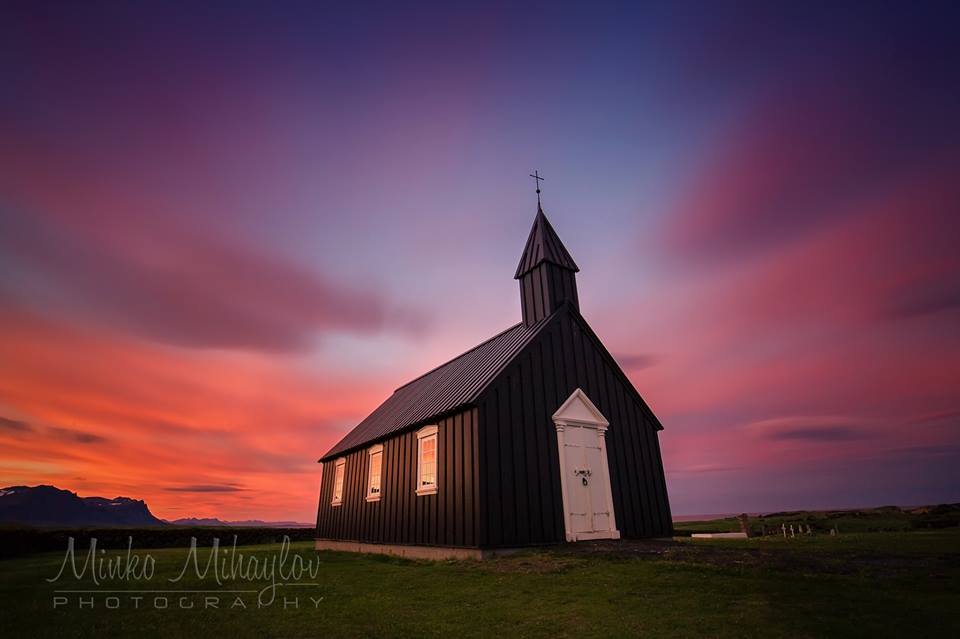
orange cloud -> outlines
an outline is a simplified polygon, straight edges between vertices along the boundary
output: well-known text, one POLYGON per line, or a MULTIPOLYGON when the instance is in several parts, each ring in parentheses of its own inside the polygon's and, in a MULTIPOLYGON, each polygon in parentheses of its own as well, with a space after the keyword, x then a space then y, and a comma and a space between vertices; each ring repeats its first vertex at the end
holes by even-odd
POLYGON ((342 430, 379 399, 379 389, 370 390, 370 382, 321 374, 291 360, 277 360, 250 354, 172 348, 65 325, 26 313, 0 312, 0 411, 8 428, 0 428, 4 457, 0 462, 3 484, 55 483, 88 494, 143 497, 159 516, 212 515, 231 518, 271 518, 310 521, 320 471, 314 460, 340 437, 342 430), (192 495, 185 504, 183 494, 192 495))

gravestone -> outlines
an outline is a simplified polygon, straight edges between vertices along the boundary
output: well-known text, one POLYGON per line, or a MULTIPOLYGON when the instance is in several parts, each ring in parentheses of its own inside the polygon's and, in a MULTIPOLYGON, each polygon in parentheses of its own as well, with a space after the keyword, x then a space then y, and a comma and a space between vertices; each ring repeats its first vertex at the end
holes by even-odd
POLYGON ((737 519, 740 527, 740 531, 750 538, 750 534, 748 522, 748 515, 745 513, 743 513, 739 515, 738 514, 737 519))

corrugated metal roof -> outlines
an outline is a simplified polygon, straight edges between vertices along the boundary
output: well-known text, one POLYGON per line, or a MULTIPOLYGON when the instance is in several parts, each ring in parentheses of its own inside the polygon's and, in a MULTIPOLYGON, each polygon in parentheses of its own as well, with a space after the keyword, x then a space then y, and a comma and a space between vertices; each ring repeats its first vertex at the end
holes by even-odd
POLYGON ((364 445, 418 423, 471 403, 488 384, 556 314, 556 312, 529 327, 519 323, 444 364, 396 389, 393 394, 322 457, 320 461, 364 445))
POLYGON ((542 209, 539 209, 523 252, 515 276, 516 280, 542 262, 550 262, 578 273, 578 267, 545 216, 542 209))

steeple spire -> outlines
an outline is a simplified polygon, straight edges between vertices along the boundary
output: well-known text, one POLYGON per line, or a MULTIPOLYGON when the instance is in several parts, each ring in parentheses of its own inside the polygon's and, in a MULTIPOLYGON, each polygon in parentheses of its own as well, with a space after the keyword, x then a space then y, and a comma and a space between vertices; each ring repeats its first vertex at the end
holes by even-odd
POLYGON ((579 269, 548 220, 538 202, 538 210, 515 274, 515 279, 520 280, 521 300, 524 323, 531 325, 550 314, 564 303, 571 303, 575 308, 579 308, 575 276, 579 269))
POLYGON ((515 274, 515 279, 520 279, 523 275, 544 262, 548 262, 575 273, 580 271, 578 267, 543 212, 542 208, 538 205, 538 210, 515 274))

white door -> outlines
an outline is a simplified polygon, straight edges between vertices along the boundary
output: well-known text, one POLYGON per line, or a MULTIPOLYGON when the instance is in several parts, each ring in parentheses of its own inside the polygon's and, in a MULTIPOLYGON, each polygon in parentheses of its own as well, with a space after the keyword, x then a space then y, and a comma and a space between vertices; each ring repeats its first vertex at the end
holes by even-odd
POLYGON ((582 391, 578 388, 553 416, 557 431, 567 541, 588 539, 619 538, 612 503, 612 494, 606 457, 605 436, 608 422, 582 391))
POLYGON ((594 530, 590 480, 585 453, 584 438, 586 434, 581 427, 569 427, 565 432, 564 453, 566 457, 566 465, 565 481, 567 485, 567 507, 571 531, 576 534, 593 532, 594 530))
MULTIPOLYGON (((594 442, 585 442, 584 446, 585 464, 588 474, 588 485, 590 497, 592 532, 611 531, 610 520, 610 507, 607 503, 607 494, 611 492, 610 480, 606 464, 601 462, 601 448, 598 444, 595 430, 593 430, 594 442)), ((590 435, 590 429, 583 429, 585 435, 590 435)))

